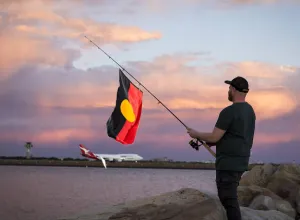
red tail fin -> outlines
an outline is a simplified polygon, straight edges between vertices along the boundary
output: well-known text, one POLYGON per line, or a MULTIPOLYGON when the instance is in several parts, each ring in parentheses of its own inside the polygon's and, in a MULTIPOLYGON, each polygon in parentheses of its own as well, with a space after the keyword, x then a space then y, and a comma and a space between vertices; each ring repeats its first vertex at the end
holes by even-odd
POLYGON ((81 153, 82 156, 87 157, 89 158, 98 160, 98 158, 89 150, 82 144, 79 144, 81 153))
POLYGON ((89 150, 86 149, 84 145, 80 144, 79 145, 81 153, 82 156, 86 156, 89 151, 89 150))

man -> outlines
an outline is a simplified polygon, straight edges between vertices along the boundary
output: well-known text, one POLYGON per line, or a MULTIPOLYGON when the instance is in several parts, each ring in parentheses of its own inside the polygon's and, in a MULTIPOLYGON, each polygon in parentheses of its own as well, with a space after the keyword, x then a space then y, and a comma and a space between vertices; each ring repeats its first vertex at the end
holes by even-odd
POLYGON ((216 181, 218 192, 218 196, 226 211, 228 220, 241 220, 241 215, 237 195, 237 189, 242 173, 248 170, 249 159, 252 146, 255 128, 255 122, 256 118, 255 113, 251 105, 245 101, 249 88, 248 81, 244 78, 238 76, 231 81, 227 80, 224 83, 229 84, 228 99, 232 104, 223 109, 220 113, 218 119, 212 132, 208 133, 199 132, 190 128, 187 129, 188 134, 192 137, 207 142, 211 146, 216 144, 216 160, 215 164, 216 170, 216 181))

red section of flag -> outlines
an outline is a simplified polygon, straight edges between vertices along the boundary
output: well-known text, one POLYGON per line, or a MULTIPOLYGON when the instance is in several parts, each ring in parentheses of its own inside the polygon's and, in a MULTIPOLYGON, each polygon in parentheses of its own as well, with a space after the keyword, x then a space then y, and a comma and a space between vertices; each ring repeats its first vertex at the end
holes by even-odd
POLYGON ((142 110, 142 103, 143 93, 135 86, 131 83, 128 92, 128 100, 131 104, 133 109, 133 111, 137 119, 133 122, 126 121, 124 125, 119 133, 116 138, 117 141, 123 144, 131 144, 134 142, 138 128, 140 121, 142 110))

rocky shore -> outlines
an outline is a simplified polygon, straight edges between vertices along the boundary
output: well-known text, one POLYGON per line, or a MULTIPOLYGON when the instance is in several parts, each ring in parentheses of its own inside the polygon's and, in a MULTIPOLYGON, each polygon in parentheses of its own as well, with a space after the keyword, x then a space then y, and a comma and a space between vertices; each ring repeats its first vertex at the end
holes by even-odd
MULTIPOLYGON (((258 165, 243 175, 238 190, 239 199, 243 220, 289 220, 300 219, 300 166, 292 164, 272 165, 274 164, 267 164, 263 165, 258 165)), ((190 188, 184 188, 179 190, 155 196, 128 202, 109 207, 96 213, 80 214, 77 216, 65 218, 60 218, 60 220, 155 220, 226 220, 225 210, 217 198, 194 189, 190 188)))

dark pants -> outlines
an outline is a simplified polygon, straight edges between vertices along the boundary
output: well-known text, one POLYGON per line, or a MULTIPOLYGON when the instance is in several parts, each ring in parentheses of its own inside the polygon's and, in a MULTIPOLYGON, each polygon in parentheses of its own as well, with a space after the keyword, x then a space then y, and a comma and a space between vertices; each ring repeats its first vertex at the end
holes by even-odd
POLYGON ((227 217, 228 220, 242 220, 241 215, 237 194, 237 188, 243 172, 229 171, 217 170, 216 173, 216 181, 218 193, 218 196, 220 200, 226 211, 227 217))

